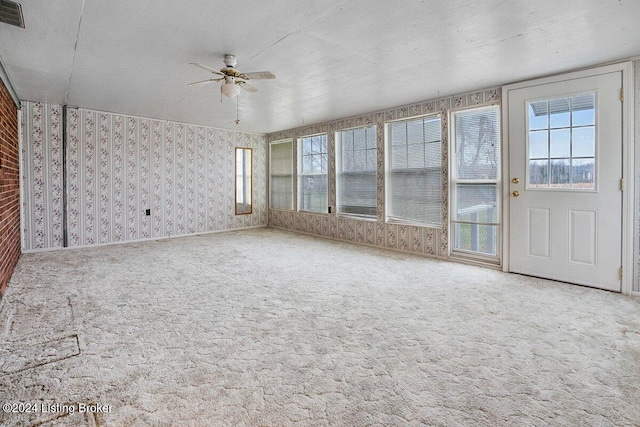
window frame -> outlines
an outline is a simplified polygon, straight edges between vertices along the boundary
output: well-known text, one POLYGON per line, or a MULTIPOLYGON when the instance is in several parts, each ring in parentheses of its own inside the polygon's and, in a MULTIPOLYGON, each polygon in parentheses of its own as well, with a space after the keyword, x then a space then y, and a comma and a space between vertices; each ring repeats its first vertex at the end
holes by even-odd
POLYGON ((235 215, 249 215, 253 213, 253 149, 249 147, 235 147, 235 174, 234 197, 235 215))
POLYGON ((293 211, 295 206, 294 187, 294 144, 292 138, 287 138, 289 139, 285 139, 269 142, 269 147, 269 209, 287 211, 293 211), (278 144, 285 144, 290 143, 290 161, 291 159, 290 168, 291 174, 290 193, 289 208, 272 207, 272 202, 273 174, 272 163, 272 146, 278 144))
POLYGON ((384 124, 384 136, 385 160, 384 173, 385 195, 385 207, 384 218, 385 222, 391 224, 417 226, 438 229, 442 229, 443 225, 443 212, 446 207, 443 201, 442 180, 442 170, 444 165, 442 148, 443 140, 443 112, 440 111, 432 113, 419 115, 393 120, 386 121, 384 124), (395 217, 391 215, 392 203, 392 185, 389 183, 392 178, 392 155, 391 126, 396 123, 414 121, 419 119, 423 119, 436 118, 439 120, 439 133, 440 131, 439 148, 439 167, 430 169, 436 170, 439 175, 439 186, 438 190, 440 196, 438 201, 440 209, 439 221, 438 223, 395 217))
POLYGON ((335 131, 335 175, 336 197, 336 216, 352 217, 362 220, 377 220, 378 206, 378 192, 377 183, 378 165, 377 158, 378 154, 377 139, 377 127, 374 123, 369 125, 350 127, 335 131), (342 212, 340 200, 341 200, 340 177, 342 170, 342 133, 359 129, 372 129, 374 137, 374 152, 375 160, 374 162, 375 168, 373 172, 374 177, 375 197, 375 206, 373 206, 374 212, 373 214, 361 214, 350 212, 342 212))
POLYGON ((296 204, 297 212, 306 213, 326 215, 328 214, 329 204, 329 150, 329 136, 327 132, 320 132, 320 133, 304 135, 296 138, 297 150, 297 199, 296 204), (324 211, 318 211, 302 208, 302 200, 301 193, 303 190, 302 179, 309 176, 325 176, 327 181, 326 198, 326 206, 324 211), (326 169, 324 172, 316 173, 311 172, 307 173, 303 172, 303 140, 323 135, 326 140, 326 152, 322 153, 325 157, 324 162, 326 169))
POLYGON ((502 109, 499 103, 475 106, 450 110, 449 115, 450 128, 449 133, 449 231, 449 254, 454 257, 466 258, 492 264, 500 264, 502 256, 502 210, 503 206, 502 197, 502 158, 503 154, 502 119, 502 109), (458 179, 456 129, 456 114, 472 111, 495 110, 497 121, 498 148, 495 153, 498 157, 495 179, 458 179), (456 220, 456 213, 457 191, 458 185, 480 186, 485 185, 494 185, 496 189, 496 223, 460 221, 456 220), (454 224, 467 224, 488 225, 496 227, 496 236, 494 240, 495 250, 495 255, 481 252, 455 248, 456 233, 454 224))

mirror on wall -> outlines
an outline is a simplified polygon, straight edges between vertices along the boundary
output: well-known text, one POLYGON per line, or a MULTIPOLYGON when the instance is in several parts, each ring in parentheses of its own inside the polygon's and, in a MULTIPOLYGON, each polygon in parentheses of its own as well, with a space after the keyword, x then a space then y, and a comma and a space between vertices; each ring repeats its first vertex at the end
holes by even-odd
POLYGON ((235 185, 235 214, 237 215, 252 214, 252 149, 238 147, 236 148, 235 185))

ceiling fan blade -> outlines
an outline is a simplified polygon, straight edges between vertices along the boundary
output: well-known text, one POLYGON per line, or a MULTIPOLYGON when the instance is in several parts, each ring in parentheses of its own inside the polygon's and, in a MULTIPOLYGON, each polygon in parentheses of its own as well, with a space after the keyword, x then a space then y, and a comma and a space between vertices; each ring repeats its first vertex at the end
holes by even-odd
POLYGON ((213 73, 216 74, 225 76, 224 75, 224 74, 219 71, 206 66, 198 63, 190 63, 190 64, 208 71, 213 73))
POLYGON ((217 82, 222 80, 224 78, 220 78, 218 79, 211 79, 195 82, 189 83, 188 86, 190 86, 207 83, 213 82, 217 82))
POLYGON ((256 72, 242 73, 242 77, 240 78, 251 79, 275 79, 276 77, 274 74, 268 71, 259 71, 261 72, 256 72))
MULTIPOLYGON (((243 89, 251 93, 254 93, 258 91, 258 89, 253 86, 246 83, 245 81, 238 85, 243 89)), ((237 83, 239 83, 238 81, 237 83)))

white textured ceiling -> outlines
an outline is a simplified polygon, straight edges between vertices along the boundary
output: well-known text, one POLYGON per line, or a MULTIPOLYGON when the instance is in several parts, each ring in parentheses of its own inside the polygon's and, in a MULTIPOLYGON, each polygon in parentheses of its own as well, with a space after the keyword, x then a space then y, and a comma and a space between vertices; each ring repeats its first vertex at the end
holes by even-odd
POLYGON ((80 107, 254 132, 267 133, 507 83, 640 55, 640 39, 637 28, 640 17, 640 0, 453 0, 447 1, 295 0, 173 1, 163 0, 21 0, 26 29, 0 23, 0 57, 20 99, 65 104, 80 107), (219 83, 187 87, 187 83, 208 78, 212 75, 188 64, 195 61, 219 70, 225 53, 236 54, 241 72, 271 70, 278 79, 251 82, 260 92, 240 94, 239 103, 240 124, 235 126, 236 102, 226 98, 220 103, 219 83))

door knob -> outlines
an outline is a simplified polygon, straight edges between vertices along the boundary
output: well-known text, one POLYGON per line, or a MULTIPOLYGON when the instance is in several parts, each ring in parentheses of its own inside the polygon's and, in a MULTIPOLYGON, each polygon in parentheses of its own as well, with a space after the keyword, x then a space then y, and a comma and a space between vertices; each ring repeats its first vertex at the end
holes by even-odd
POLYGON ((513 197, 517 197, 521 194, 518 193, 520 192, 516 190, 517 191, 513 191, 512 194, 513 197))
POLYGON ((514 184, 518 184, 519 182, 519 178, 516 177, 512 179, 512 183, 514 184))

